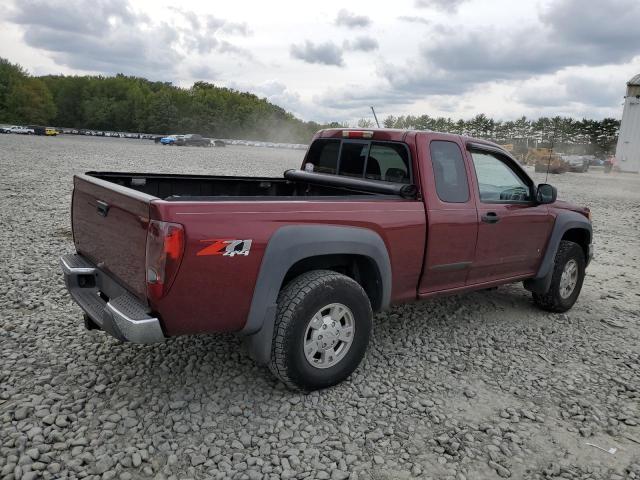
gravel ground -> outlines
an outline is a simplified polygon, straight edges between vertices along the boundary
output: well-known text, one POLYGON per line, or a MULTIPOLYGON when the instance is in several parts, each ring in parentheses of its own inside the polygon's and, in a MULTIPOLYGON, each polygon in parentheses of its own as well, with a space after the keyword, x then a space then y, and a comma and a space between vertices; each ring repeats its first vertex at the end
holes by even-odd
POLYGON ((640 177, 596 172, 550 176, 564 198, 592 207, 597 251, 578 303, 568 314, 555 315, 536 310, 528 293, 520 285, 393 308, 375 318, 374 338, 367 357, 352 378, 335 388, 306 395, 290 392, 239 352, 239 341, 232 336, 213 335, 172 339, 161 345, 124 345, 101 333, 84 331, 80 310, 66 295, 57 261, 60 254, 72 251, 69 212, 72 174, 93 169, 131 171, 274 175, 299 164, 304 152, 243 147, 208 149, 162 147, 139 140, 68 137, 50 138, 3 135, 0 144, 0 478, 202 479, 207 478, 270 479, 284 478, 379 479, 427 478, 476 479, 507 478, 640 479, 640 237, 640 177), (588 444, 617 449, 613 455, 588 444))

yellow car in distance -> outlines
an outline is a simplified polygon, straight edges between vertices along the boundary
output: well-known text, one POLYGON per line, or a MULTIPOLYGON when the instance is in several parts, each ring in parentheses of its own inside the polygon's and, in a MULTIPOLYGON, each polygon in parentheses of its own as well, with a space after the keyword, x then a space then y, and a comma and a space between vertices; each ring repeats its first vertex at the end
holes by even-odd
POLYGON ((55 128, 51 127, 46 127, 45 130, 45 135, 50 136, 56 136, 58 135, 58 131, 55 128))

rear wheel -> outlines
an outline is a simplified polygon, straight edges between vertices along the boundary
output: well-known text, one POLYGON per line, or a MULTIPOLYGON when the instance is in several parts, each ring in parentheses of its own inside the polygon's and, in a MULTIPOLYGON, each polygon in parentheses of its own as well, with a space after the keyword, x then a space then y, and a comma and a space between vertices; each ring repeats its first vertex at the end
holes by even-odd
POLYGON ((358 366, 365 354, 372 326, 372 311, 368 297, 360 285, 349 277, 328 270, 316 270, 301 275, 288 284, 280 293, 272 347, 270 367, 272 373, 292 389, 312 390, 329 387, 346 379, 358 366))
POLYGON ((542 309, 553 312, 564 312, 570 309, 576 301, 580 293, 585 274, 586 264, 583 249, 577 244, 570 241, 561 241, 560 245, 556 254, 552 279, 550 289, 544 294, 533 294, 534 302, 542 309))

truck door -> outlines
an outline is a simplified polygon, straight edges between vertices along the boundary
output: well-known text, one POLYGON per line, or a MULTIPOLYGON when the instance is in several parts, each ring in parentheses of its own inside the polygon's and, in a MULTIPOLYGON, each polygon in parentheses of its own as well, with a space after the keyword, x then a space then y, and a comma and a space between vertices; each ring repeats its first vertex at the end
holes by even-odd
POLYGON ((469 180, 470 168, 463 155, 463 145, 446 137, 431 134, 417 137, 419 151, 423 162, 420 167, 427 214, 427 238, 422 277, 418 292, 423 295, 438 291, 464 287, 469 269, 474 258, 478 225, 475 198, 471 193, 469 180))
POLYGON ((516 162, 498 151, 482 150, 481 146, 474 144, 469 151, 475 175, 472 180, 476 185, 473 196, 477 196, 478 234, 476 253, 467 282, 470 285, 532 274, 536 271, 540 263, 553 223, 553 218, 550 214, 546 205, 538 205, 534 200, 533 182, 516 162))

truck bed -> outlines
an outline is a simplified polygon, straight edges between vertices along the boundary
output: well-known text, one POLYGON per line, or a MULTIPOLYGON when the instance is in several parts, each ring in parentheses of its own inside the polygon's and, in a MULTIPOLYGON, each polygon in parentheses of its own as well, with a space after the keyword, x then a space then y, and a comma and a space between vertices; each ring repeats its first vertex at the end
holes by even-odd
POLYGON ((146 300, 145 285, 145 253, 148 223, 151 218, 159 218, 151 213, 152 208, 157 212, 163 202, 166 206, 188 203, 195 208, 212 206, 212 202, 231 202, 250 203, 255 210, 257 203, 272 200, 287 202, 306 200, 343 203, 368 201, 399 200, 407 190, 412 191, 413 185, 402 185, 385 182, 289 170, 282 178, 130 173, 92 172, 75 176, 72 216, 76 251, 115 277, 142 301, 146 300))
POLYGON ((133 173, 88 172, 88 176, 100 179, 168 201, 208 200, 223 200, 232 196, 234 200, 265 200, 284 199, 281 197, 323 197, 356 196, 360 195, 371 197, 377 193, 335 186, 308 184, 284 178, 220 176, 163 174, 133 173))

